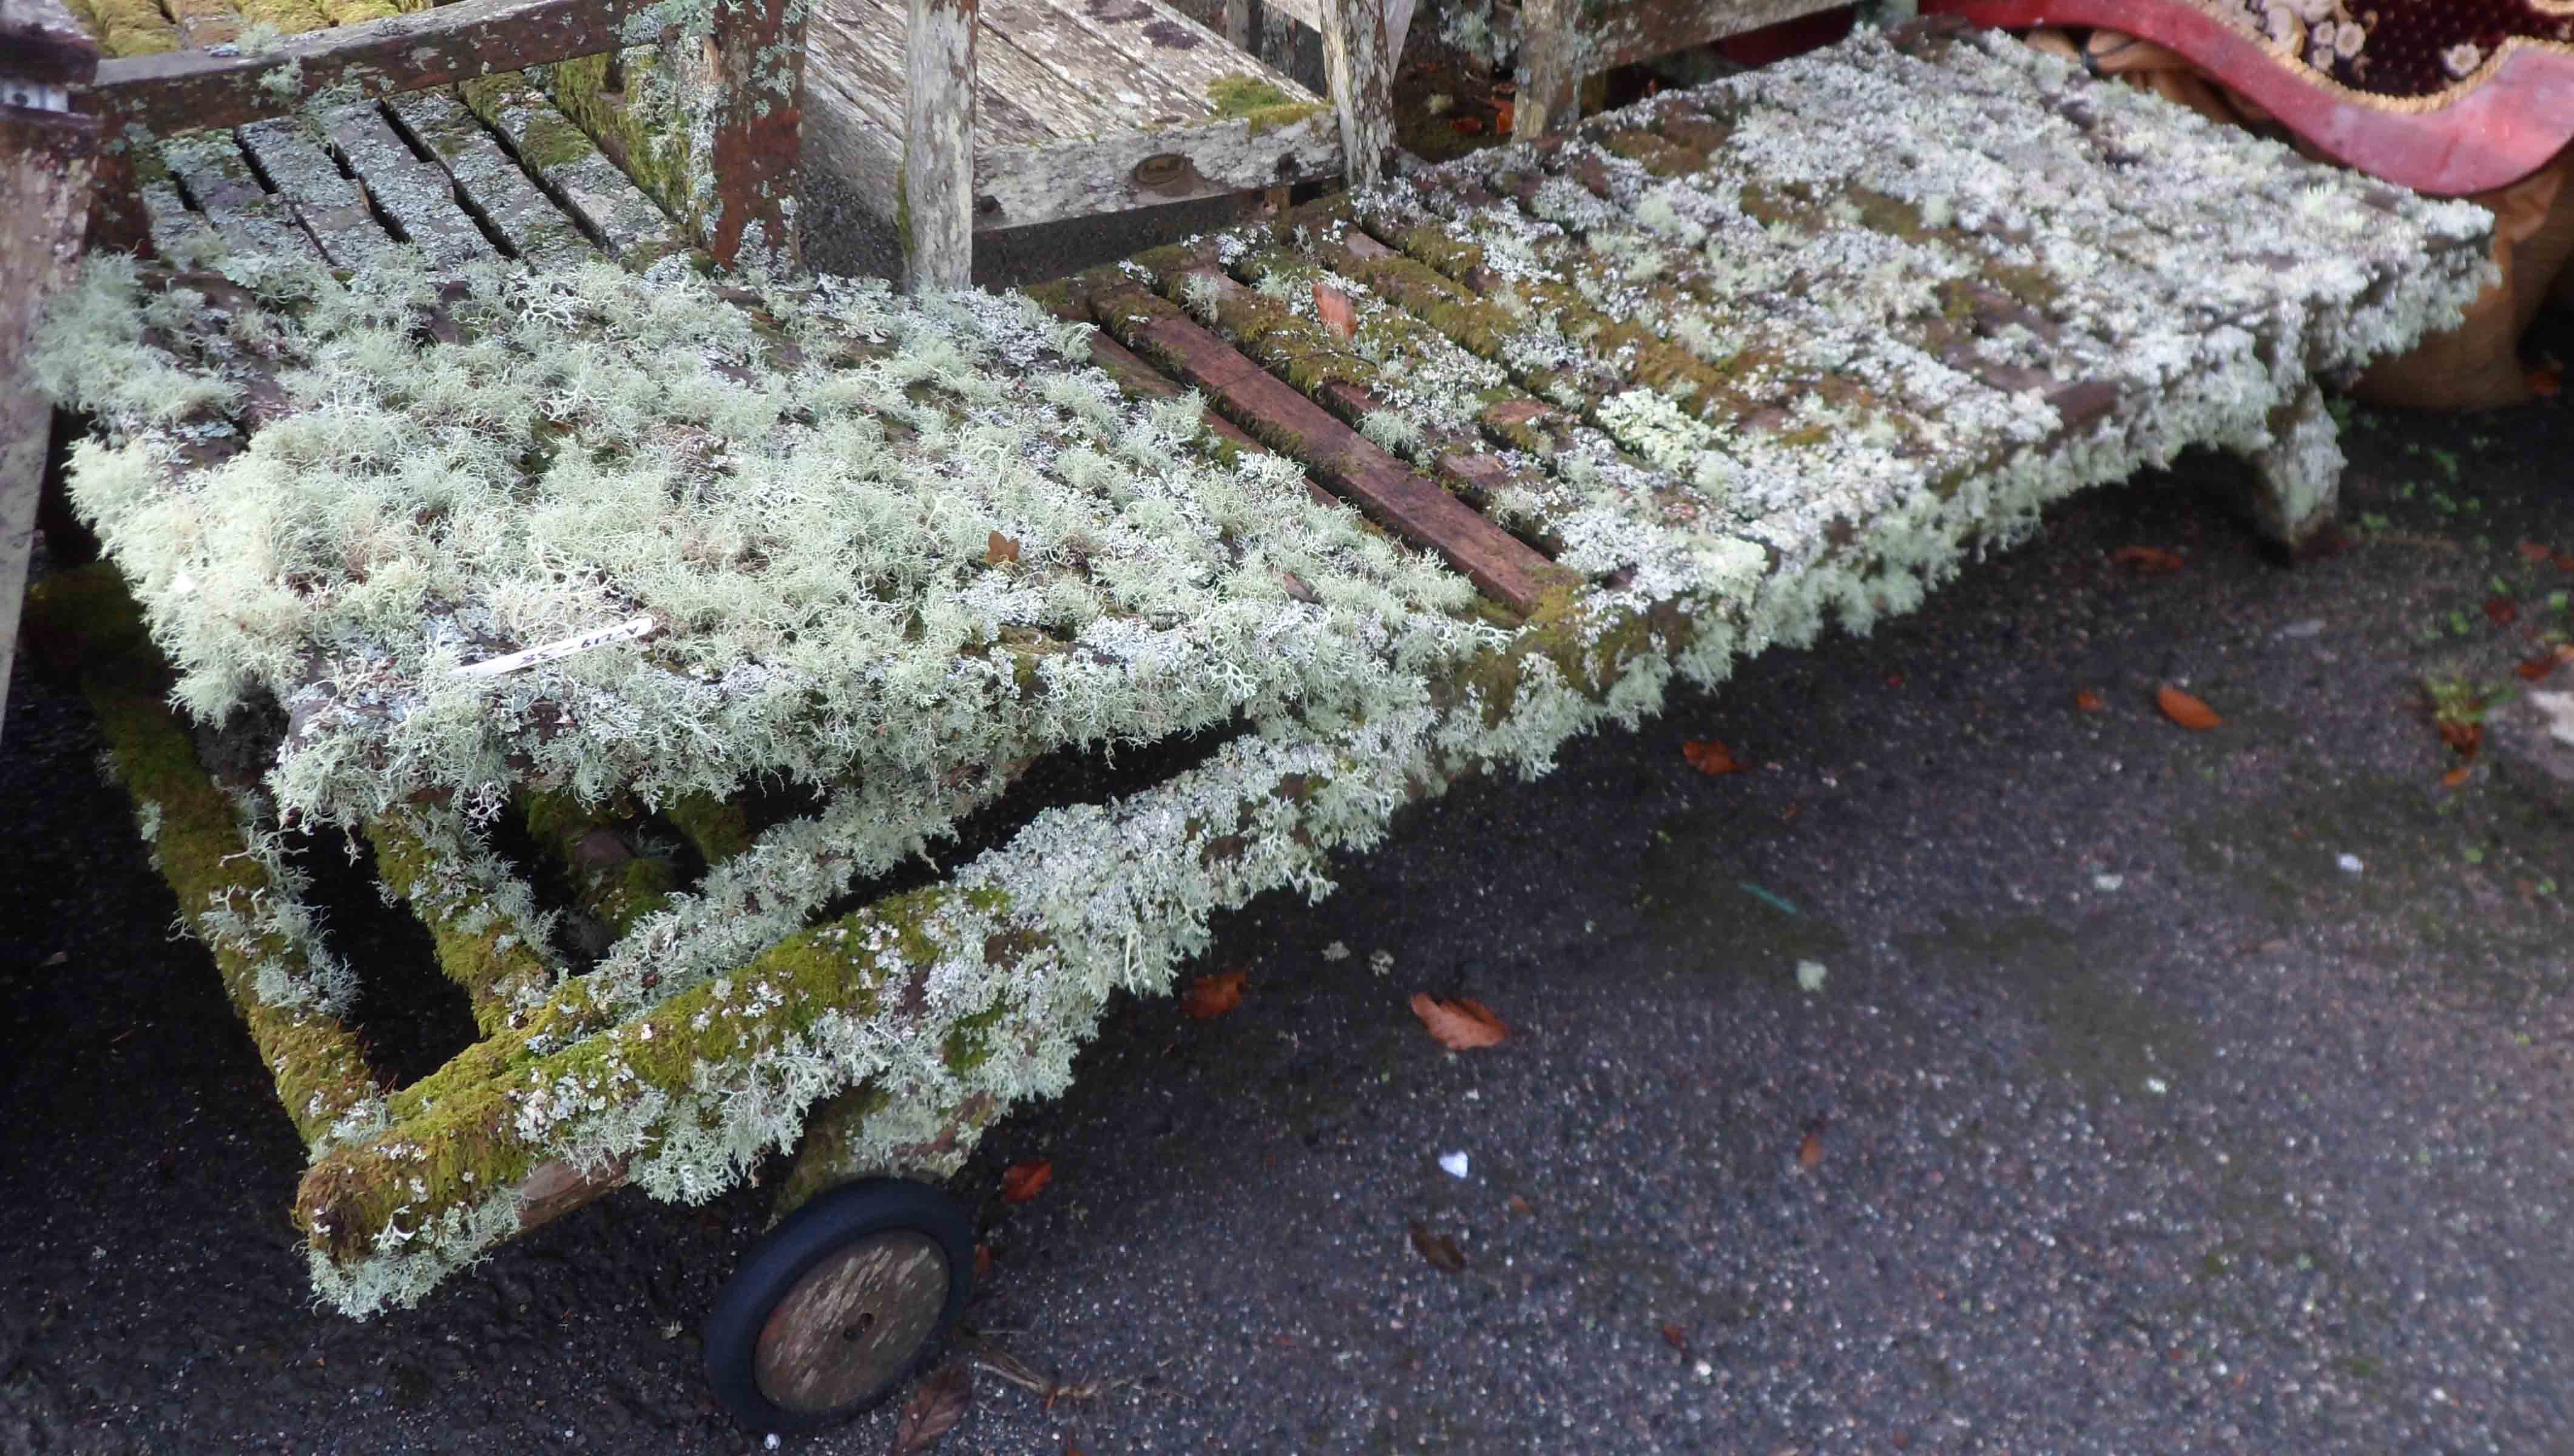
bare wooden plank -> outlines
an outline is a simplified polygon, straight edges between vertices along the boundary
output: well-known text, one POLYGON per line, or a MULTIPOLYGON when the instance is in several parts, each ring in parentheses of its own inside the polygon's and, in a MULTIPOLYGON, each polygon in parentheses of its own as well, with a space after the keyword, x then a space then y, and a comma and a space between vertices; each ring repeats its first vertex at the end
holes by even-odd
POLYGON ((216 125, 235 126, 288 114, 322 91, 353 91, 368 99, 598 53, 627 43, 627 21, 645 10, 646 0, 461 0, 395 20, 295 35, 256 55, 222 56, 190 50, 103 63, 85 108, 101 115, 115 132, 132 123, 158 134, 216 125))
POLYGON ((910 0, 906 56, 906 102, 900 216, 907 292, 970 286, 975 193, 973 172, 976 87, 976 0, 910 0))
POLYGON ((1276 441, 1371 517, 1416 545, 1435 551, 1495 600, 1523 613, 1534 611, 1547 588, 1566 578, 1559 568, 1445 491, 1417 474, 1138 284, 1104 291, 1091 300, 1095 314, 1126 343, 1204 393, 1259 437, 1276 441))
POLYGON ((320 257, 318 246, 283 202, 266 191, 252 171, 234 134, 226 130, 185 135, 163 143, 162 163, 208 222, 238 250, 320 257))
POLYGON ((1352 188, 1374 187, 1382 180, 1385 159, 1394 139, 1391 93, 1396 57, 1390 47, 1383 0, 1318 0, 1327 80, 1340 125, 1346 180, 1352 188))
POLYGON ((396 241, 375 218, 358 186, 342 175, 334 161, 306 131, 299 120, 274 120, 243 127, 238 133, 245 151, 275 189, 276 196, 306 228, 334 268, 363 269, 392 249, 396 241))
POLYGON ((0 210, 0 694, 11 671, 52 418, 52 403, 26 376, 24 363, 40 305, 71 280, 85 240, 100 129, 94 119, 69 112, 64 93, 84 83, 83 66, 95 67, 97 54, 57 5, 21 7, 25 0, 7 0, 11 8, 0 14, 0 40, 25 43, 47 80, 16 87, 0 110, 0 189, 10 202, 0 210))
POLYGON ((473 259, 496 256, 497 251, 456 199, 455 185, 444 169, 422 160, 396 132, 375 103, 344 107, 327 118, 328 135, 377 211, 398 226, 406 240, 420 247, 434 268, 447 268, 473 259))
POLYGON ((1523 35, 1514 135, 1523 140, 1561 133, 1579 120, 1579 90, 1586 77, 1846 5, 1849 0, 1615 0, 1605 7, 1574 0, 1524 0, 1523 35))
POLYGON ((1044 148, 983 149, 978 160, 977 228, 989 231, 1253 190, 1334 176, 1344 161, 1339 124, 1329 113, 1319 111, 1291 124, 1264 131, 1241 119, 1212 122, 1201 126, 1096 138, 1044 148))
MULTIPOLYGON (((1199 121, 1211 114, 1212 104, 1203 89, 1190 86, 1176 70, 1154 64, 1160 57, 1136 54, 1139 45, 1152 45, 1128 24, 1102 26, 1087 16, 1046 0, 983 0, 980 13, 987 47, 997 39, 1059 81, 1094 116, 1110 105, 1102 120, 1118 130, 1199 121)), ((1098 11, 1113 19, 1150 13, 1139 3, 1100 5, 1098 11)), ((1057 136, 1085 136, 1102 128, 1095 124, 1079 130, 1056 124, 1057 136)), ((1174 26, 1163 33, 1195 40, 1174 26)))
POLYGON ((1072 35, 1086 36, 1100 50, 1094 84, 1107 88, 1137 127, 1177 124, 1256 105, 1319 105, 1321 100, 1287 77, 1238 50, 1205 25, 1160 0, 1030 0, 1033 7, 1058 17, 1061 23, 1047 32, 1050 44, 1069 48, 1072 35), (1169 103, 1155 98, 1150 86, 1173 98, 1169 103))
POLYGON ((1579 118, 1579 94, 1586 70, 1582 36, 1575 30, 1583 8, 1580 0, 1525 0, 1522 9, 1523 33, 1514 110, 1514 137, 1527 141, 1567 131, 1579 118))
POLYGON ((594 256, 596 251, 578 223, 535 185, 492 133, 447 90, 432 90, 405 94, 387 101, 395 124, 442 166, 470 209, 503 238, 515 255, 540 268, 574 266, 594 256))
MULTIPOLYGON (((907 12, 870 0, 848 0, 820 8, 810 18, 806 76, 808 110, 818 103, 869 123, 888 139, 898 165, 907 85, 900 61, 906 50, 907 12)), ((1057 136, 1016 102, 985 87, 978 89, 975 123, 976 145, 985 151, 1004 146, 1043 145, 1057 136)))
POLYGON ((685 245, 669 217, 610 160, 523 75, 512 74, 481 79, 459 88, 459 96, 597 243, 628 267, 641 268, 685 245))

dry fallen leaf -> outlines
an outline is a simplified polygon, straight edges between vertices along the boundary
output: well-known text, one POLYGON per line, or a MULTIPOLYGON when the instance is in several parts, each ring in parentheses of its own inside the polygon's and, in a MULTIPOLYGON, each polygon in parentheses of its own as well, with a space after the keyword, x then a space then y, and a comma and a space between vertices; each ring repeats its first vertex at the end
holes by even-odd
POLYGON ((1338 340, 1348 342, 1355 334, 1355 305, 1349 294, 1317 280, 1311 287, 1318 316, 1326 329, 1338 340))
POLYGON ((2554 554, 2552 548, 2537 542, 2525 540, 2515 546, 2516 555, 2525 563, 2533 565, 2549 562, 2554 554))
POLYGON ((2159 708, 2168 719, 2182 728, 2197 731, 2210 730, 2220 726, 2223 721, 2203 701, 2172 686, 2165 685, 2158 692, 2156 701, 2159 708))
POLYGON ((1001 1195, 1005 1201, 1013 1203, 1025 1202, 1037 1196, 1050 1183, 1052 1172, 1050 1159, 1012 1165, 1003 1172, 1001 1195))
POLYGON ((2525 660, 2514 667, 2515 674, 2526 681, 2536 682, 2547 678, 2561 662, 2557 653, 2551 652, 2525 660))
POLYGON ((2074 698, 2073 705, 2077 711, 2087 714, 2102 714, 2107 712, 2107 704, 2100 694, 2094 690, 2088 688, 2078 691, 2074 698))
POLYGON ((1506 1209, 1515 1215, 1528 1216, 1533 1215, 1533 1207, 1525 1197, 1515 1193, 1506 1200, 1506 1209))
POLYGON ((2561 366, 2550 360, 2525 371, 2525 378, 2532 395, 2543 398, 2554 398, 2561 392, 2563 371, 2561 366))
POLYGON ((2495 597, 2485 603, 2483 609, 2486 616, 2497 625, 2508 625, 2516 621, 2518 613, 2516 601, 2508 597, 2495 597))
POLYGON ((1247 984, 1247 970, 1236 968, 1197 977, 1183 994, 1180 1001, 1182 1011, 1192 1019, 1206 1020, 1221 1016, 1234 1009, 1241 1003, 1247 984))
POLYGON ((971 1376, 964 1362, 954 1360, 924 1379, 901 1411, 892 1451, 894 1456, 911 1456, 931 1449, 962 1420, 971 1398, 971 1376))
POLYGON ((989 533, 985 563, 995 566, 1018 561, 1020 557, 1020 544, 1015 540, 995 531, 989 533))
POLYGON ((2111 560, 2140 576, 2155 576, 2171 574, 2182 570, 2185 564, 2184 559, 2175 553, 2160 549, 2141 546, 2126 546, 2111 552, 2111 560))
POLYGON ((2472 763, 2462 762, 2442 775, 2440 782, 2443 787, 2454 788, 2465 782, 2472 772, 2473 767, 2472 763))
POLYGON ((1495 1046, 1507 1038, 1510 1029, 1490 1009, 1471 999, 1461 998, 1442 1000, 1418 991, 1411 998, 1411 1007, 1435 1039, 1453 1051, 1495 1046))
POLYGON ((1694 740, 1683 743, 1683 752, 1686 760, 1702 772, 1711 775, 1720 775, 1744 770, 1747 766, 1734 755, 1726 744, 1718 740, 1694 740))
POLYGON ((1666 1342, 1675 1349, 1686 1353, 1688 1346, 1688 1333, 1686 1327, 1678 1323, 1665 1323, 1661 1328, 1661 1333, 1666 1342))
POLYGON ((1483 133, 1484 123, 1480 118, 1472 116, 1459 116, 1452 120, 1452 128, 1462 134, 1473 135, 1483 133))
POLYGON ((2473 757, 2481 747, 2482 728, 2479 723, 2443 720, 2436 725, 2441 740, 2463 757, 2473 757))
POLYGON ((1275 576, 1292 600, 1311 605, 1319 605, 1321 600, 1312 587, 1296 574, 1282 570, 1275 570, 1275 576))
POLYGON ((1808 1128, 1805 1133, 1799 1149, 1798 1160, 1801 1167, 1811 1169, 1820 1164, 1824 1155, 1824 1145, 1821 1126, 1808 1128))
POLYGON ((977 1243, 975 1247, 973 1270, 973 1277, 978 1281, 987 1277, 992 1267, 994 1257, 988 1243, 977 1243))
POLYGON ((1445 1233, 1433 1235, 1424 1223, 1416 1220, 1410 1224, 1411 1241, 1418 1252, 1433 1266, 1447 1273, 1462 1273, 1467 1265, 1467 1260, 1453 1237, 1445 1233))
POLYGON ((1515 103, 1509 100, 1497 101, 1494 125, 1495 134, 1508 134, 1514 130, 1515 120, 1515 103))

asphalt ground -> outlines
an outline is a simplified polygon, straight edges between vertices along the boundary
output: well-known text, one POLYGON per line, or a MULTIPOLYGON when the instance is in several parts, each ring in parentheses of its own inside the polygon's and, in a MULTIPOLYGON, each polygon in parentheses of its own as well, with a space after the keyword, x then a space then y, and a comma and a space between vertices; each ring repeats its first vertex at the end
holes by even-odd
MULTIPOLYGON (((2574 572, 2521 547, 2574 552, 2574 406, 2561 399, 2477 416, 2355 413, 2340 554, 2285 569, 2228 510, 2236 468, 2215 457, 2082 497, 1876 636, 1767 655, 1643 728, 1579 739, 1542 780, 1479 782, 1415 811, 1318 906, 1275 895, 1227 918, 1199 971, 1246 970, 1241 1006, 1201 1023, 1162 999, 1117 1004, 1064 1096, 999 1123, 955 1185, 993 1259, 971 1309, 973 1398, 941 1452, 2534 1452, 2574 1448, 2574 1258, 2565 1243, 2574 1047, 2574 795, 2531 723, 2522 663, 2567 629, 2574 572), (1406 1006, 1422 990, 1484 1001, 1513 1029, 1500 1047, 1443 1051, 1406 1006), (2491 697, 2472 760, 2435 731, 2433 688, 2461 720, 2491 697), (2166 683, 2204 700, 2223 724, 2185 730, 2155 705, 2166 683), (1004 1166, 1045 1160, 1052 1182, 1023 1204, 997 1197, 1004 1166), (1707 776, 1682 747, 1713 738, 1752 767, 1707 776), (994 1373, 992 1350, 1057 1391, 1050 1400, 994 1373), (2139 572, 2120 551, 2174 553, 2178 571, 2139 572)), ((622 1193, 510 1245, 417 1310, 358 1324, 312 1305, 288 1207, 303 1155, 199 947, 169 937, 175 905, 142 854, 78 698, 20 667, 0 752, 0 808, 14 853, 0 936, 0 1452, 753 1450, 703 1394, 697 1323, 764 1215, 753 1189, 688 1209, 622 1193)), ((893 1445, 897 1402, 801 1450, 878 1453, 893 1445)))

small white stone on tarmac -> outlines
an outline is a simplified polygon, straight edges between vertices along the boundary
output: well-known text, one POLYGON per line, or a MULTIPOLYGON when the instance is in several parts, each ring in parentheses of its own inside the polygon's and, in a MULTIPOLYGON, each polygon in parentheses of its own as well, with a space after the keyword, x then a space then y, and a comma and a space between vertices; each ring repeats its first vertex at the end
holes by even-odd
POLYGON ((2123 885, 2123 874, 2115 873, 2097 873, 2092 877, 2093 888, 2105 892, 2117 891, 2123 885))
POLYGON ((2144 1084, 2149 1091, 2156 1095, 2164 1095, 2168 1089, 2167 1083, 2160 1077, 2147 1077, 2144 1084))
POLYGON ((1372 971, 1381 977, 1391 974, 1396 959, 1390 950, 1380 948, 1371 952, 1368 963, 1372 971))
POLYGON ((1469 1176, 1470 1168, 1469 1154, 1461 1150, 1441 1155, 1438 1161, 1441 1168, 1453 1177, 1464 1179, 1469 1176))
POLYGON ((2308 619, 2286 625, 2279 630, 2278 637, 2290 639, 2306 639, 2316 637, 2324 631, 2326 624, 2322 619, 2308 619))
POLYGON ((1352 953, 1344 941, 1335 940, 1322 949, 1321 955, 1326 961, 1337 962, 1347 958, 1352 953))
POLYGON ((765 1435, 763 1442, 764 1449, 775 1450, 779 1448, 781 1444, 780 1438, 776 1433, 772 1432, 765 1435))
POLYGON ((2357 855, 2346 852, 2337 855, 2336 865, 2344 872, 2355 874, 2361 872, 2364 867, 2363 862, 2357 855))
POLYGON ((1819 992, 1824 986, 1828 971, 1821 962, 1810 960, 1800 960, 1796 969, 1798 982, 1803 990, 1809 993, 1819 992))

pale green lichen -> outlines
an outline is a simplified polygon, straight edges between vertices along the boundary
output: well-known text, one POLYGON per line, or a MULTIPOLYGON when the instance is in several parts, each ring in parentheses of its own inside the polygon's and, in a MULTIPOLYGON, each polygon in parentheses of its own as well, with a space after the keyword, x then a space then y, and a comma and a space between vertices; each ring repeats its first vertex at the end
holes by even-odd
MULTIPOLYGON (((1328 891, 1332 855, 1376 842, 1401 804, 1476 771, 1543 772, 1569 735, 1653 712, 1674 678, 1717 683, 1741 655, 1909 609, 1974 551, 2024 536, 2044 503, 2204 441, 2275 456, 2283 515, 2312 515, 2331 442, 2310 375, 2419 335, 2481 281, 2472 248, 2419 256, 2463 225, 2451 209, 2401 200, 2356 239, 2293 158, 2235 153, 2191 124, 2100 103, 2119 139, 2242 192, 2183 203, 2059 177, 2004 190, 2015 117, 2042 131, 2057 73, 1980 41, 1889 93, 1875 76, 1916 62, 1865 36, 1850 51, 1658 102, 1617 122, 1644 130, 1695 105, 1812 114, 1803 126, 1745 116, 1721 145, 1779 176, 1776 195, 1653 171, 1648 147, 1511 149, 1350 205, 1402 258, 1331 254, 1343 221, 1301 225, 1301 259, 1219 247, 1261 290, 1178 283, 1181 257, 1135 264, 1307 387, 1394 378, 1372 435, 1440 439, 1507 405, 1516 424, 1487 426, 1517 483, 1506 509, 1581 574, 1504 631, 1338 512, 1304 516, 1296 467, 1248 453, 1225 475, 1197 462, 1195 402, 1137 407, 1072 362, 1077 338, 1015 304, 959 296, 908 304, 862 289, 763 299, 774 326, 717 322, 688 282, 497 286, 503 316, 450 307, 502 346, 453 350, 511 388, 487 397, 402 341, 423 291, 400 272, 343 294, 271 285, 302 316, 281 328, 298 409, 276 447, 179 485, 164 474, 179 435, 230 404, 220 390, 169 413, 106 376, 150 364, 129 279, 101 278, 47 338, 42 366, 106 403, 125 448, 84 452, 75 491, 142 583, 153 626, 217 708, 253 686, 331 684, 312 712, 376 685, 421 730, 346 712, 288 757, 361 743, 343 778, 279 778, 322 805, 444 782, 467 804, 538 776, 614 791, 721 791, 758 763, 837 783, 827 804, 732 854, 514 1027, 377 1108, 352 1106, 300 1200, 324 1294, 356 1312, 406 1301, 519 1226, 512 1184, 546 1161, 620 1170, 658 1197, 709 1197, 834 1107, 823 1170, 949 1171, 1002 1108, 1058 1089, 1110 993, 1164 990, 1220 912, 1271 888, 1328 891), (650 588, 657 612, 685 585, 704 599, 676 641, 617 656, 665 675, 727 651, 764 667, 791 650, 763 584, 796 547, 755 535, 752 514, 809 510, 805 491, 893 490, 901 503, 844 527, 816 580, 864 580, 889 626, 824 614, 842 677, 810 664, 794 726, 700 719, 702 776, 617 755, 668 704, 645 671, 551 672, 541 693, 443 708, 434 649, 469 611, 478 655, 635 609, 633 560, 603 558, 652 451, 671 459, 646 491, 707 566, 650 588), (1195 767, 1111 802, 1054 806, 942 883, 812 927, 818 908, 855 878, 924 848, 1037 744, 1156 736, 1222 721, 1246 726, 1195 767), (345 603, 390 571, 441 571, 406 554, 424 493, 460 470, 519 481, 524 495, 438 497, 440 546, 507 569, 357 613, 345 603), (547 733, 500 741, 472 773, 425 772, 414 741, 454 749, 470 720, 527 723, 543 706, 547 733), (2002 366, 2114 383, 2117 407, 2077 430, 2002 366), (1924 155, 1871 157, 1844 112, 1954 122, 1924 155), (1364 344, 1315 363, 1311 284, 1327 280, 1359 302, 1364 344), (2248 219, 2209 256, 2157 261, 2134 214, 2185 237, 2192 208, 2248 219), (330 543, 319 591, 282 591, 288 524, 330 543), (1176 715, 1114 697, 1201 678, 1222 689, 1176 715), (833 474, 808 480, 768 444, 788 421, 833 474), (1989 312, 1988 333, 1936 349, 1956 304, 1989 312), (2305 264, 2252 274, 2238 252, 2284 245, 2305 264), (2007 307, 1940 287, 2005 277, 2007 307), (853 657, 888 678, 833 701, 853 657), (2190 312, 2198 272, 2230 315, 2190 312), (215 505, 264 531, 221 536, 215 505), (1192 635, 1238 609, 1240 634, 1192 635), (1407 329, 1383 299, 1438 326, 1407 329), (1290 599, 1284 569, 1323 600, 1290 599)), ((172 379, 242 367, 219 349, 172 379)))

